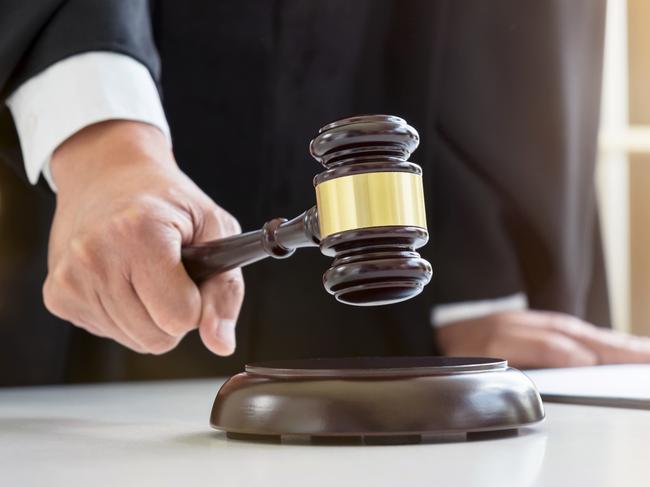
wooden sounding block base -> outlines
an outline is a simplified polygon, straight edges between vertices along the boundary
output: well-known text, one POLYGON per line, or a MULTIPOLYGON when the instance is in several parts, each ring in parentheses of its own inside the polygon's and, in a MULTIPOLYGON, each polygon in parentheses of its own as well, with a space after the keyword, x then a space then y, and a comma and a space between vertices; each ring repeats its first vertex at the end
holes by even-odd
POLYGON ((521 371, 509 367, 504 360, 487 358, 441 357, 391 357, 387 358, 347 358, 268 362, 247 365, 244 372, 231 377, 219 390, 212 409, 211 426, 224 431, 233 439, 279 441, 284 437, 308 437, 313 442, 364 442, 368 444, 417 443, 426 435, 469 434, 471 438, 494 432, 509 432, 545 419, 541 399, 532 382, 521 371))

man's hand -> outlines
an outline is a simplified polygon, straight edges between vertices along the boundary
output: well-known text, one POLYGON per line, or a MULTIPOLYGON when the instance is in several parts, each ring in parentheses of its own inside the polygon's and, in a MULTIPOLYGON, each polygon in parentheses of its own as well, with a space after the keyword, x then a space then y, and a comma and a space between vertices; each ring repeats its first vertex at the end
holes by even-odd
POLYGON ((436 329, 437 339, 442 351, 447 355, 466 356, 487 356, 507 359, 511 365, 521 368, 557 367, 569 367, 602 364, 625 363, 650 363, 650 338, 637 337, 610 330, 597 328, 575 317, 561 313, 534 311, 512 311, 489 315, 481 318, 451 323, 436 329))
POLYGON ((48 266, 49 270, 43 289, 44 303, 52 313, 96 335, 111 338, 138 352, 160 354, 174 348, 187 332, 198 327, 202 341, 209 350, 221 355, 230 355, 235 349, 235 324, 243 298, 244 287, 241 271, 235 270, 215 276, 198 287, 188 276, 181 262, 181 245, 225 237, 241 232, 237 221, 202 192, 177 166, 167 142, 159 130, 146 124, 126 121, 111 121, 92 125, 74 135, 59 147, 52 158, 51 168, 54 181, 58 188, 56 211, 50 235, 48 266))

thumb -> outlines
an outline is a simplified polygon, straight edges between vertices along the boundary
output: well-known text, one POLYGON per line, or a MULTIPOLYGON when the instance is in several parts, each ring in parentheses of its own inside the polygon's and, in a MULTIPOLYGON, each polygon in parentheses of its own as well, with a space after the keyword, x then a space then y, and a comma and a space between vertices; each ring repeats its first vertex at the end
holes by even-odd
POLYGON ((224 356, 233 354, 236 346, 235 327, 244 296, 244 283, 242 274, 240 269, 234 269, 224 273, 216 275, 202 284, 200 288, 202 300, 202 311, 199 326, 200 336, 205 346, 214 353, 224 356))
MULTIPOLYGON (((236 345, 235 330, 236 323, 243 300, 244 292, 244 282, 240 268, 212 276, 200 285, 201 303, 201 315, 199 323, 199 333, 203 343, 213 353, 224 356, 233 354, 236 345)), ((227 237, 241 232, 239 224, 235 218, 223 209, 211 202, 203 213, 204 221, 201 229, 195 237, 195 242, 202 242, 227 237)))

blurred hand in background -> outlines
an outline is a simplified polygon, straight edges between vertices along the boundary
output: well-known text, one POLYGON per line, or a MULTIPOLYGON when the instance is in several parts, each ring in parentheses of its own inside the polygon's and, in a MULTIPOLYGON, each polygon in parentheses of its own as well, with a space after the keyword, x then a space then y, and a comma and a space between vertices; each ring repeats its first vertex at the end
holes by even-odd
POLYGON ((523 368, 570 367, 603 364, 630 363, 650 363, 650 338, 638 337, 607 329, 598 328, 570 315, 554 312, 524 310, 495 313, 484 317, 446 324, 436 329, 438 343, 443 353, 458 356, 487 356, 507 359, 513 367, 523 368))

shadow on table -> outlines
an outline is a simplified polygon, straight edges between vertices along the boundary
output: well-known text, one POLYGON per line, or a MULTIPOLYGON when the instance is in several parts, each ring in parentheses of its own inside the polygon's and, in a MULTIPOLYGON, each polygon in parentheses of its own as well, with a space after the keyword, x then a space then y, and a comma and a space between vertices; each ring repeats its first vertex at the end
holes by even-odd
POLYGON ((471 442, 502 441, 510 439, 542 434, 539 430, 532 428, 522 428, 513 430, 493 431, 467 434, 463 433, 435 435, 424 435, 420 441, 402 444, 388 442, 383 445, 379 443, 369 444, 364 443, 363 438, 359 436, 325 437, 311 437, 304 435, 269 436, 255 435, 242 435, 235 438, 229 437, 224 432, 216 430, 192 433, 176 436, 171 439, 176 443, 191 446, 212 446, 215 441, 222 442, 227 442, 234 445, 257 444, 293 445, 316 446, 320 447, 325 446, 339 447, 344 446, 358 447, 377 446, 403 446, 428 444, 464 443, 471 442))
MULTIPOLYGON (((113 440, 122 443, 127 442, 145 445, 156 444, 158 447, 171 444, 200 449, 210 448, 223 443, 231 446, 260 445, 298 445, 308 447, 364 447, 380 445, 379 442, 364 441, 360 436, 326 437, 311 437, 303 435, 269 436, 239 436, 235 439, 227 437, 225 432, 208 429, 180 434, 171 434, 165 423, 145 423, 106 421, 94 418, 90 419, 63 417, 21 417, 19 418, 0 418, 0 436, 17 435, 24 437, 54 438, 58 441, 99 439, 105 442, 113 440)), ((424 435, 421 439, 404 444, 385 442, 385 446, 409 446, 460 443, 493 442, 506 442, 533 435, 543 435, 539 429, 531 428, 467 434, 424 435)), ((178 431, 178 424, 173 430, 178 431)))

